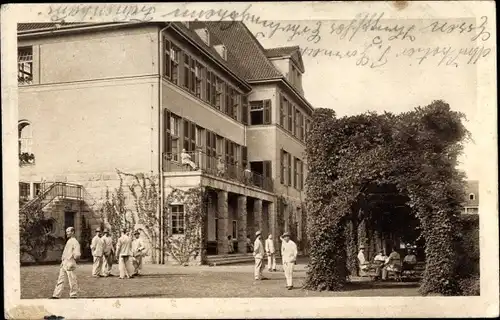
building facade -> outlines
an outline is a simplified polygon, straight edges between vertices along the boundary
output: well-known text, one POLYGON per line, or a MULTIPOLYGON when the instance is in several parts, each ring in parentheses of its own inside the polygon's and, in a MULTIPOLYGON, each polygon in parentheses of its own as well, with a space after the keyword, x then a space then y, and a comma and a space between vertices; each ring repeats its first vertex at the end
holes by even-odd
POLYGON ((463 205, 463 213, 466 214, 479 214, 479 181, 475 180, 469 180, 468 182, 467 180, 466 194, 466 198, 463 205))
MULTIPOLYGON (((20 24, 18 28, 20 193, 22 202, 42 197, 50 198, 45 209, 57 222, 53 232, 62 236, 66 226, 74 225, 80 239, 85 225, 99 225, 98 205, 107 191, 119 184, 116 169, 126 172, 158 175, 162 205, 158 213, 163 231, 168 237, 183 236, 188 210, 181 201, 172 201, 171 193, 200 187, 207 191, 203 232, 203 253, 195 259, 201 263, 210 256, 226 256, 231 249, 227 238, 231 236, 235 251, 245 256, 247 236, 253 241, 256 230, 276 236, 285 231, 292 232, 302 251, 306 251, 304 193, 307 170, 304 148, 313 108, 304 97, 301 78, 305 70, 298 46, 264 49, 243 23, 189 22, 154 23, 46 24, 20 24)), ((158 262, 169 263, 173 261, 160 242, 158 262)))

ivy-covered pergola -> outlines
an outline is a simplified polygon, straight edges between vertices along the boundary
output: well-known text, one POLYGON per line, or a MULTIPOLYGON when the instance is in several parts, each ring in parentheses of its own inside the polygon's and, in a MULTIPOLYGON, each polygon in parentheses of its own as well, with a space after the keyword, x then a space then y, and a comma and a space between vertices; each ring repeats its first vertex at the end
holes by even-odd
POLYGON ((460 242, 457 230, 464 192, 465 177, 457 168, 457 159, 463 149, 463 141, 470 136, 462 122, 464 115, 451 110, 449 105, 442 101, 434 101, 430 105, 397 115, 389 113, 379 114, 371 113, 339 118, 329 109, 317 109, 313 117, 313 124, 307 140, 307 156, 309 171, 307 181, 308 239, 310 246, 310 261, 307 276, 306 287, 315 290, 341 290, 346 283, 349 273, 357 268, 356 251, 360 241, 375 238, 380 235, 359 235, 360 229, 372 232, 397 230, 401 234, 415 239, 420 236, 424 240, 426 265, 420 289, 423 295, 431 292, 447 295, 460 294, 458 285, 460 274, 457 256, 460 242))

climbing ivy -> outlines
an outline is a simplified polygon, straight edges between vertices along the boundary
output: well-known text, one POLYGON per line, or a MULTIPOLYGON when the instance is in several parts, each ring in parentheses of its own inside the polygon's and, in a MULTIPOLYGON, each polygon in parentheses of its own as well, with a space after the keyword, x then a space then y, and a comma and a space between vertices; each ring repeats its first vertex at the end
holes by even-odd
MULTIPOLYGON (((369 217, 370 212, 364 212, 363 200, 370 206, 367 194, 368 190, 393 187, 398 193, 408 198, 405 205, 409 207, 420 223, 421 235, 425 240, 426 267, 420 289, 423 294, 434 292, 446 295, 461 294, 456 271, 457 255, 457 237, 455 233, 463 199, 465 182, 464 175, 456 169, 457 159, 463 149, 463 141, 470 136, 462 122, 464 115, 451 110, 449 105, 442 101, 434 101, 430 105, 397 115, 386 113, 379 115, 371 112, 354 116, 337 118, 334 111, 327 109, 316 109, 313 118, 313 124, 307 139, 307 159, 309 173, 307 179, 307 209, 309 217, 308 231, 310 244, 310 262, 307 276, 306 287, 317 290, 339 290, 345 286, 347 265, 346 240, 348 222, 360 219, 353 212, 362 211, 361 217, 369 217)), ((358 236, 358 242, 362 242, 366 235, 361 232, 358 236)))
POLYGON ((164 222, 165 240, 165 249, 166 253, 181 265, 187 265, 193 260, 199 257, 201 261, 205 255, 205 242, 206 237, 204 225, 207 214, 208 193, 205 187, 195 187, 187 190, 175 189, 168 193, 165 199, 166 206, 164 212, 166 213, 164 222), (171 204, 182 204, 184 207, 184 233, 179 235, 175 235, 171 233, 171 204))

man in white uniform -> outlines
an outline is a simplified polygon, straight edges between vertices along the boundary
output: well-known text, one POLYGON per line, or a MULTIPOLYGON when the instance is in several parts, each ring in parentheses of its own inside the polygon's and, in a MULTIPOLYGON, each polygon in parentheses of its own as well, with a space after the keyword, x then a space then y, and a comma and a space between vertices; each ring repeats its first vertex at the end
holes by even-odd
POLYGON ((369 269, 370 265, 368 261, 366 259, 364 251, 365 249, 364 245, 361 245, 359 249, 358 256, 357 256, 359 264, 360 269, 364 271, 369 269))
POLYGON ((265 250, 267 255, 268 261, 267 268, 268 266, 268 271, 276 271, 276 264, 275 249, 272 234, 269 234, 269 235, 265 242, 265 250))
POLYGON ((140 237, 140 233, 137 229, 134 233, 134 240, 132 241, 132 245, 133 259, 132 259, 134 270, 133 276, 135 276, 139 275, 139 272, 142 268, 142 259, 145 248, 140 237))
POLYGON ((75 239, 75 231, 73 227, 66 228, 66 234, 69 239, 67 241, 61 257, 62 262, 61 262, 59 274, 56 286, 52 295, 52 299, 59 299, 61 295, 64 288, 64 284, 66 276, 67 276, 69 282, 70 290, 70 298, 77 298, 78 289, 77 278, 74 270, 76 269, 76 261, 80 258, 81 254, 80 246, 79 242, 75 239))
POLYGON ((132 268, 130 258, 132 256, 132 252, 131 239, 127 234, 127 230, 123 228, 121 237, 118 239, 116 251, 119 262, 119 274, 120 272, 119 279, 129 278, 133 277, 132 276, 132 268))
POLYGON ((109 234, 109 230, 105 228, 104 233, 104 234, 102 238, 104 243, 104 255, 103 259, 104 261, 103 266, 102 273, 105 277, 110 276, 114 276, 111 274, 112 266, 113 262, 114 250, 111 237, 109 234))
POLYGON ((254 273, 255 280, 263 280, 266 278, 263 278, 262 273, 263 267, 264 269, 263 261, 265 250, 264 252, 264 247, 261 240, 261 231, 257 231, 256 234, 256 239, 254 243, 254 247, 253 254, 255 260, 255 264, 254 273))
POLYGON ((282 237, 281 256, 282 254, 283 267, 286 279, 286 288, 291 291, 293 287, 293 272, 294 266, 296 262, 298 252, 296 244, 291 240, 289 233, 285 232, 282 237))
POLYGON ((91 244, 91 248, 93 259, 92 277, 100 277, 101 275, 103 260, 104 246, 104 242, 102 238, 100 237, 102 236, 101 232, 99 228, 96 229, 96 234, 92 240, 91 244))

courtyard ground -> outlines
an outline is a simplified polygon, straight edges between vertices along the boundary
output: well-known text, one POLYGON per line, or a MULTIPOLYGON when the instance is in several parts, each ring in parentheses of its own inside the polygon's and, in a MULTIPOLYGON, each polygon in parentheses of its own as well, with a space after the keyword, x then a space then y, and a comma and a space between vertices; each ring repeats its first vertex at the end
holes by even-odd
MULTIPOLYGON (((143 275, 132 279, 119 280, 118 277, 100 278, 91 277, 92 264, 83 264, 78 266, 77 273, 80 298, 199 298, 208 297, 215 298, 276 297, 320 297, 337 296, 342 297, 361 296, 418 296, 418 283, 372 282, 366 280, 354 279, 343 292, 318 292, 301 289, 306 275, 306 262, 299 260, 294 273, 294 290, 285 290, 285 278, 282 270, 271 273, 264 269, 264 275, 269 280, 253 281, 253 264, 248 263, 244 264, 212 267, 206 266, 193 266, 187 267, 144 264, 143 275)), ((21 299, 38 299, 51 297, 57 278, 59 270, 59 265, 21 266, 21 299)), ((69 291, 67 283, 62 297, 68 297, 69 291)), ((117 265, 113 265, 113 274, 118 274, 117 265)))

